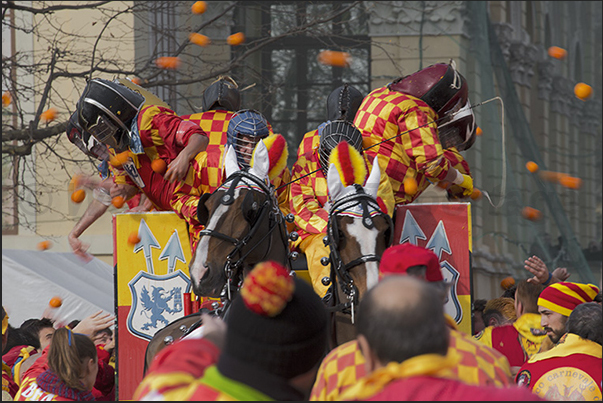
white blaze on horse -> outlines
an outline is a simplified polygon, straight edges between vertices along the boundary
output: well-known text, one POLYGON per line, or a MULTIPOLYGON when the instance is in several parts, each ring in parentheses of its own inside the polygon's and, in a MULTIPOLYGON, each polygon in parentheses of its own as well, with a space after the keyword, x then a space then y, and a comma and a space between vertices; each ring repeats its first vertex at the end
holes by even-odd
POLYGON ((378 202, 378 190, 382 179, 377 157, 373 161, 371 172, 363 186, 357 183, 345 185, 341 175, 335 164, 331 163, 327 175, 327 184, 331 202, 327 232, 328 244, 330 248, 331 282, 335 284, 332 303, 329 309, 334 312, 333 319, 333 344, 338 345, 355 338, 353 326, 355 311, 363 295, 378 282, 380 258, 386 248, 391 245, 393 236, 393 224, 390 216, 384 212, 378 202))

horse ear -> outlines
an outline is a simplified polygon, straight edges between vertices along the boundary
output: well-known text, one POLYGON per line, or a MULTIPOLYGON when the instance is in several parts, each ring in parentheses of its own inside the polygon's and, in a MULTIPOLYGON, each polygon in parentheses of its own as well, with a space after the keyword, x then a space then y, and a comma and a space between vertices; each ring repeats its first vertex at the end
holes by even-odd
POLYGON ((344 187, 342 182, 338 171, 335 164, 331 163, 328 170, 327 175, 327 185, 329 194, 332 201, 337 200, 343 193, 344 187))
POLYGON ((232 145, 228 145, 225 152, 224 163, 226 174, 226 179, 232 174, 240 170, 237 160, 236 152, 232 145))
POLYGON ((264 179, 268 177, 269 165, 270 164, 268 150, 263 140, 260 140, 257 144, 254 150, 253 158, 254 162, 253 167, 250 168, 249 172, 254 175, 261 179, 264 179))
POLYGON ((366 193, 376 199, 381 178, 380 167, 378 161, 378 157, 376 156, 373 161, 372 169, 370 174, 364 187, 366 193))

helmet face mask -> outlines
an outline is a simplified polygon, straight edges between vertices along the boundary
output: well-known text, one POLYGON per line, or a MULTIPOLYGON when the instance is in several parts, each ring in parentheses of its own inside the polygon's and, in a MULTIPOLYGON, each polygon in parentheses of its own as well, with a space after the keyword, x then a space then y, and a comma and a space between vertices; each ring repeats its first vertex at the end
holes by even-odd
POLYGON ((475 135, 476 129, 475 118, 469 100, 461 107, 461 99, 458 104, 445 115, 438 125, 438 135, 443 148, 447 149, 455 146, 459 151, 464 151, 471 147, 475 140, 475 135))
POLYGON ((102 143, 113 148, 118 152, 124 151, 129 147, 131 133, 129 128, 144 103, 145 99, 142 95, 119 83, 101 79, 92 79, 88 84, 78 103, 78 122, 83 130, 89 133, 102 143))
POLYGON ((230 119, 227 131, 227 145, 232 145, 236 152, 238 164, 242 169, 246 169, 250 167, 251 158, 256 144, 262 139, 267 137, 270 133, 267 121, 261 113, 255 110, 247 109, 236 112, 230 119))
POLYGON ((324 126, 320 134, 319 146, 318 148, 320 164, 324 175, 326 177, 329 165, 329 159, 331 152, 341 141, 345 141, 348 143, 362 154, 363 154, 362 142, 362 134, 351 122, 344 120, 337 120, 329 123, 324 126))
POLYGON ((90 133, 83 130, 77 121, 76 113, 73 113, 69 119, 66 131, 69 141, 77 146, 82 152, 88 156, 101 160, 108 158, 109 154, 107 148, 104 144, 98 142, 90 133))

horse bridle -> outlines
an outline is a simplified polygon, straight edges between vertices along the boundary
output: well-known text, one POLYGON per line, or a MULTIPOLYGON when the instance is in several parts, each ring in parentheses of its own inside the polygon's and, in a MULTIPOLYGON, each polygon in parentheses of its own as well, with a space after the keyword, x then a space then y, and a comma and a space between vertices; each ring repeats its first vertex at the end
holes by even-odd
MULTIPOLYGON (((257 210, 257 212, 249 223, 251 227, 247 234, 241 239, 229 236, 213 229, 205 229, 200 231, 200 236, 212 236, 225 241, 232 243, 234 246, 233 250, 227 255, 224 267, 227 281, 221 294, 229 301, 232 299, 231 290, 233 287, 233 279, 240 274, 240 270, 246 257, 268 237, 270 237, 272 233, 282 222, 283 218, 281 213, 274 193, 262 180, 246 171, 241 170, 235 172, 227 178, 223 185, 211 194, 221 191, 225 184, 231 183, 230 187, 226 190, 220 201, 222 205, 231 205, 234 201, 234 193, 237 186, 243 179, 250 181, 259 188, 265 197, 263 202, 258 207, 256 201, 253 202, 252 210, 257 210), (246 253, 242 253, 242 249, 251 241, 258 231, 261 224, 266 217, 269 214, 269 229, 246 253), (234 260, 238 254, 240 258, 234 260)), ((272 239, 264 255, 263 259, 267 256, 271 248, 272 239)), ((242 182, 252 190, 256 190, 247 183, 242 182)), ((235 291, 241 285, 237 283, 234 287, 235 291)))
POLYGON ((384 213, 378 203, 372 196, 368 195, 360 185, 355 184, 356 192, 346 196, 336 201, 332 206, 330 210, 327 226, 327 242, 330 249, 331 279, 337 278, 339 281, 339 285, 347 298, 347 302, 340 302, 336 287, 337 283, 332 280, 333 290, 334 306, 328 308, 329 311, 334 312, 339 311, 351 315, 352 325, 354 322, 354 307, 358 302, 358 290, 349 272, 353 267, 370 262, 380 262, 380 256, 373 254, 363 255, 345 264, 343 264, 339 251, 339 231, 337 222, 337 218, 340 213, 355 206, 360 205, 362 212, 362 223, 366 228, 371 229, 374 227, 373 216, 370 211, 379 211, 378 215, 385 217, 390 229, 389 236, 386 242, 386 246, 391 246, 393 239, 393 223, 391 218, 388 214, 384 213))

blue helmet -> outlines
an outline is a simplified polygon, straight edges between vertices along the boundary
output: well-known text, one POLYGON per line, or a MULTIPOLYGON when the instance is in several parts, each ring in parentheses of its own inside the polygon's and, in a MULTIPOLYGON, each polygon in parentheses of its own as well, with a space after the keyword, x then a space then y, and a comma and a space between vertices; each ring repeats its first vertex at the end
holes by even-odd
POLYGON ((252 155, 256 144, 262 139, 267 137, 270 133, 267 120, 260 112, 250 109, 245 109, 237 112, 232 116, 229 122, 227 132, 227 146, 232 145, 236 152, 238 164, 242 168, 249 168, 252 155))

